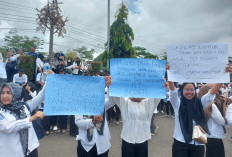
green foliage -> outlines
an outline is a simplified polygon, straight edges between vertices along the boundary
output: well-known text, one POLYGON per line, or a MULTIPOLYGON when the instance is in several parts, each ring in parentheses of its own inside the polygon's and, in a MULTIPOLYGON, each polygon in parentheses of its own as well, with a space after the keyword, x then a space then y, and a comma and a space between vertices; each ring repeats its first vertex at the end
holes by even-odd
POLYGON ((23 48, 25 52, 29 52, 31 47, 35 47, 35 49, 41 48, 40 46, 44 44, 44 41, 39 38, 35 36, 31 38, 27 36, 21 36, 16 33, 18 32, 13 30, 9 32, 9 36, 8 34, 4 39, 4 40, 6 43, 3 48, 12 48, 16 50, 17 51, 21 48, 23 48))
POLYGON ((20 62, 18 68, 19 69, 23 68, 25 70, 25 74, 28 76, 28 80, 31 81, 32 81, 34 75, 35 69, 35 61, 33 56, 29 55, 23 55, 25 56, 20 56, 19 58, 20 62))
POLYGON ((92 63, 91 61, 91 66, 90 75, 93 75, 97 73, 98 75, 100 72, 101 62, 99 61, 93 61, 92 63))
POLYGON ((143 58, 154 59, 159 59, 158 55, 150 54, 152 53, 147 52, 146 48, 138 46, 134 47, 134 48, 136 52, 136 56, 139 58, 143 58))
MULTIPOLYGON (((116 16, 116 21, 114 21, 110 28, 110 52, 109 57, 112 58, 132 58, 136 57, 136 53, 134 48, 132 46, 132 42, 134 39, 134 34, 132 29, 127 22, 128 10, 124 3, 122 2, 121 6, 118 11, 118 13, 116 16)), ((105 58, 106 56, 102 57, 105 58)))
POLYGON ((159 58, 162 60, 166 60, 167 62, 167 53, 165 51, 162 55, 161 53, 159 58))
POLYGON ((88 50, 88 48, 84 46, 81 47, 76 49, 73 49, 73 51, 78 53, 80 55, 78 57, 82 58, 80 59, 89 60, 93 60, 94 56, 93 58, 93 53, 94 55, 95 51, 94 49, 88 50))
POLYGON ((65 54, 66 61, 69 57, 70 59, 71 57, 72 61, 75 61, 77 57, 77 52, 69 50, 67 50, 67 52, 65 54))

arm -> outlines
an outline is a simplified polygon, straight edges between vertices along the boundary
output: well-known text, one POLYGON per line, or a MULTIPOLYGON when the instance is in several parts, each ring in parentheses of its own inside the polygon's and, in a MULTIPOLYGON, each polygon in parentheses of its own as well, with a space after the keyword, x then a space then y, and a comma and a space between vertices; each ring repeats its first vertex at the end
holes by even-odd
POLYGON ((84 130, 88 130, 90 128, 94 127, 94 125, 92 121, 92 119, 84 119, 83 116, 79 115, 76 115, 75 118, 75 122, 78 127, 79 128, 84 130))
POLYGON ((211 94, 213 95, 217 93, 221 88, 223 84, 224 83, 217 83, 215 84, 214 84, 210 91, 211 94))
MULTIPOLYGON (((170 90, 175 90, 176 89, 174 84, 175 83, 171 81, 167 81, 168 85, 170 90)), ((165 84, 166 84, 166 83, 165 82, 165 84)))
POLYGON ((14 61, 17 60, 17 55, 14 55, 10 57, 10 61, 14 61))
POLYGON ((31 112, 37 108, 42 102, 44 100, 45 94, 45 85, 40 92, 39 92, 37 96, 35 96, 32 100, 28 102, 28 104, 30 108, 31 112))
POLYGON ((222 126, 223 126, 227 123, 225 123, 225 119, 223 117, 215 104, 212 104, 212 112, 211 116, 215 122, 222 126))
POLYGON ((230 126, 232 126, 232 104, 230 104, 227 109, 226 112, 226 116, 225 116, 227 121, 230 126))
MULTIPOLYGON (((30 123, 29 118, 25 118, 25 119, 16 120, 8 121, 6 119, 0 120, 0 132, 3 132, 8 134, 17 132, 23 129, 31 127, 31 121, 30 123)), ((3 114, 0 115, 4 116, 3 114)))
POLYGON ((30 89, 29 94, 33 99, 35 97, 37 93, 35 92, 37 91, 31 92, 31 91, 30 89))

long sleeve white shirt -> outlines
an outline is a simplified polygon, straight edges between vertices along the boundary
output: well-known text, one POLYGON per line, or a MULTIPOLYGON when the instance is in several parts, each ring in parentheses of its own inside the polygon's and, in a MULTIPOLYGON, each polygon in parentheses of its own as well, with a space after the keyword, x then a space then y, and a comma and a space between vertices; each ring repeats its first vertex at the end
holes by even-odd
POLYGON ((208 124, 209 132, 210 130, 210 135, 207 135, 208 138, 212 138, 223 139, 224 137, 224 131, 223 126, 225 126, 226 122, 225 124, 225 119, 223 117, 215 104, 212 104, 212 113, 210 118, 207 123, 208 124))
MULTIPOLYGON (((78 66, 76 62, 73 62, 73 64, 65 68, 68 69, 72 69, 73 67, 73 69, 72 73, 76 75, 79 73, 79 69, 76 69, 77 65, 78 66)), ((81 64, 80 65, 81 67, 81 64)), ((82 70, 82 67, 81 68, 82 70)))
MULTIPOLYGON (((232 126, 232 104, 230 104, 227 109, 226 112, 226 120, 229 125, 232 126)), ((232 98, 231 96, 230 99, 232 98)))
MULTIPOLYGON (((107 122, 106 117, 105 115, 105 122, 103 130, 103 135, 100 135, 97 131, 92 122, 92 119, 86 119, 81 115, 76 115, 75 118, 75 122, 79 129, 79 135, 76 140, 80 140, 82 146, 88 153, 96 143, 97 153, 99 155, 105 153, 111 147, 110 140, 111 138, 107 122), (87 129, 94 127, 93 136, 92 140, 90 142, 87 138, 87 129)), ((105 109, 106 111, 109 107, 109 103, 108 94, 105 94, 105 109)))
MULTIPOLYGON (((14 115, 13 115, 9 112, 4 110, 0 110, 0 117, 1 115, 0 122, 0 156, 5 157, 24 157, 24 155, 20 139, 19 131, 23 129, 28 128, 28 147, 29 151, 28 154, 38 147, 39 146, 39 142, 33 127, 32 122, 29 121, 30 113, 27 108, 28 107, 24 106, 27 117, 28 118, 17 120, 16 119, 14 115)), ((31 111, 32 111, 43 101, 45 88, 43 88, 40 93, 29 102, 28 103, 29 106, 31 111)))
POLYGON ((138 143, 142 143, 150 139, 151 139, 150 127, 152 115, 159 103, 160 99, 144 99, 140 102, 133 102, 128 98, 119 98, 113 97, 114 103, 110 103, 113 105, 116 104, 119 106, 121 113, 123 124, 122 128, 121 137, 124 140, 129 143, 135 144, 138 143))
MULTIPOLYGON (((181 142, 186 143, 183 135, 181 129, 179 119, 179 114, 180 100, 178 96, 178 91, 176 90, 170 90, 170 101, 174 109, 175 115, 175 124, 174 133, 173 137, 177 140, 181 142)), ((210 92, 208 92, 208 93, 204 95, 201 99, 201 101, 204 109, 207 105, 209 105, 214 100, 215 96, 215 95, 210 94, 210 92)), ((188 144, 203 145, 193 140, 188 144)))

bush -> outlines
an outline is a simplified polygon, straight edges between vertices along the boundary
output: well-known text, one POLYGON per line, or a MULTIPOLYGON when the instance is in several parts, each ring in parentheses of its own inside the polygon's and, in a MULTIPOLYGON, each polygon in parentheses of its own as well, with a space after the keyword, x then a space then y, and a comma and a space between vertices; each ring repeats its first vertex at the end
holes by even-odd
POLYGON ((35 60, 33 56, 29 55, 23 55, 25 56, 20 56, 19 58, 20 62, 18 68, 19 69, 24 69, 25 71, 25 73, 28 77, 28 82, 31 82, 33 80, 35 71, 35 60))

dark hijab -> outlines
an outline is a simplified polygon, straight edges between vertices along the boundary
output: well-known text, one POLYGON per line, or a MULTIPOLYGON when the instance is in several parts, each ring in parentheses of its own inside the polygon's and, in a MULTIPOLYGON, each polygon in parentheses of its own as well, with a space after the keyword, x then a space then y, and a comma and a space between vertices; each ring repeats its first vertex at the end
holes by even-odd
POLYGON ((193 127, 193 119, 196 123, 196 125, 200 125, 208 134, 209 132, 205 116, 203 109, 202 102, 201 104, 201 99, 197 98, 197 97, 195 94, 194 98, 190 100, 186 99, 183 95, 183 90, 186 84, 193 84, 194 87, 196 91, 196 89, 195 85, 192 83, 184 83, 181 88, 181 95, 179 113, 179 120, 182 133, 184 137, 186 143, 190 143, 192 141, 193 127))
MULTIPOLYGON (((3 105, 1 101, 0 102, 0 109, 9 111, 9 112, 15 116, 16 120, 24 119, 28 117, 27 116, 25 110, 25 104, 27 104, 23 101, 22 100, 24 96, 25 92, 25 91, 20 85, 12 83, 7 83, 2 85, 1 90, 2 91, 4 87, 8 87, 11 91, 12 95, 12 99, 11 103, 7 105, 3 105)), ((21 144, 22 144, 23 151, 25 156, 27 155, 28 145, 28 128, 27 128, 19 131, 21 144)))

